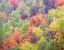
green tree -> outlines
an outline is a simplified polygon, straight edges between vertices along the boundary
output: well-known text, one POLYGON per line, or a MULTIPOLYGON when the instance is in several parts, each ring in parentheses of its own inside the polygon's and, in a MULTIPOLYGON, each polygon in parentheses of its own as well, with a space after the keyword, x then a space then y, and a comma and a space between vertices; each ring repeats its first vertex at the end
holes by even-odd
POLYGON ((3 38, 3 40, 7 40, 12 37, 10 36, 12 32, 13 27, 8 23, 5 23, 2 28, 3 36, 2 40, 3 38))
POLYGON ((32 44, 28 42, 25 43, 21 46, 22 50, 38 50, 38 47, 33 44, 32 44), (28 45, 30 46, 27 46, 28 45))
POLYGON ((10 15, 12 20, 11 19, 11 23, 13 27, 17 27, 18 23, 20 20, 20 14, 18 10, 13 11, 10 15))
POLYGON ((64 14, 64 9, 63 11, 64 7, 64 6, 60 6, 56 9, 53 9, 49 10, 49 11, 47 15, 46 19, 48 22, 49 25, 52 21, 53 23, 53 19, 56 18, 62 18, 64 16, 63 12, 64 14))

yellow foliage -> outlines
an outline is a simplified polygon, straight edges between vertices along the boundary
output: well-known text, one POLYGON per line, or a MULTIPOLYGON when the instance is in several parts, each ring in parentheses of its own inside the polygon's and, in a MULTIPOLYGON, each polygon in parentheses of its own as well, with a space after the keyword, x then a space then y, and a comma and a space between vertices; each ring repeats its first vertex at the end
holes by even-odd
POLYGON ((35 27, 34 26, 33 31, 38 37, 41 37, 43 34, 44 33, 43 30, 40 29, 40 27, 35 27))
POLYGON ((56 31, 54 30, 58 29, 59 24, 58 26, 57 22, 52 22, 49 27, 50 27, 51 30, 56 31))
POLYGON ((35 45, 28 42, 26 42, 21 46, 22 50, 38 50, 37 47, 36 45, 35 47, 35 45))

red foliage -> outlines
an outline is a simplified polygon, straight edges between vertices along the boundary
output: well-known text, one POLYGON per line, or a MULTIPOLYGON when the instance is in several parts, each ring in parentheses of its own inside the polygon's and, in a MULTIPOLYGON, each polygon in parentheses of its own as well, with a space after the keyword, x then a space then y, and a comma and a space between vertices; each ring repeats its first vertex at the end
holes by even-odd
POLYGON ((11 48, 15 46, 16 46, 17 42, 15 40, 11 39, 12 40, 4 41, 3 44, 3 49, 5 50, 7 48, 11 48))
POLYGON ((18 4, 18 0, 8 0, 8 2, 10 2, 12 4, 18 4))
POLYGON ((64 5, 64 0, 57 0, 55 5, 56 9, 58 6, 64 5))
POLYGON ((20 33, 18 31, 14 30, 12 36, 12 37, 15 41, 19 43, 20 33))
POLYGON ((22 15, 21 14, 20 19, 23 20, 27 19, 28 16, 26 15, 22 15))
POLYGON ((26 41, 29 41, 31 43, 36 43, 38 41, 38 37, 33 33, 33 28, 31 27, 29 27, 29 29, 26 35, 26 39, 29 39, 26 41))
POLYGON ((27 40, 28 38, 32 33, 33 29, 32 27, 31 27, 29 27, 29 29, 26 35, 27 40))
POLYGON ((36 43, 38 41, 38 37, 33 33, 33 27, 31 26, 36 26, 36 27, 44 23, 46 23, 45 18, 44 20, 44 15, 39 13, 40 14, 34 15, 36 16, 31 17, 29 30, 28 31, 26 35, 26 38, 21 41, 21 43, 24 43, 28 41, 32 43, 36 43))
POLYGON ((44 15, 42 14, 38 14, 35 16, 31 17, 30 24, 30 26, 36 26, 36 27, 43 24, 43 23, 47 23, 46 22, 44 18, 44 15))
POLYGON ((32 27, 29 27, 29 29, 26 35, 25 39, 22 40, 21 43, 22 44, 26 42, 27 42, 30 37, 32 33, 32 27))

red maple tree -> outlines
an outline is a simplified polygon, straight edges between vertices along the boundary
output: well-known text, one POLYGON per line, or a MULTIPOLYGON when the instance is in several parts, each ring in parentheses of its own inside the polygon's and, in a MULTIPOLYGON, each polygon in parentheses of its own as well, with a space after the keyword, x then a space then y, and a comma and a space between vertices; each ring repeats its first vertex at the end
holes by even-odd
POLYGON ((55 4, 56 9, 58 6, 64 5, 64 0, 57 0, 55 4))
POLYGON ((44 16, 43 14, 38 14, 32 17, 31 18, 30 22, 30 26, 36 26, 36 27, 43 24, 44 23, 46 23, 46 19, 45 21, 44 16))

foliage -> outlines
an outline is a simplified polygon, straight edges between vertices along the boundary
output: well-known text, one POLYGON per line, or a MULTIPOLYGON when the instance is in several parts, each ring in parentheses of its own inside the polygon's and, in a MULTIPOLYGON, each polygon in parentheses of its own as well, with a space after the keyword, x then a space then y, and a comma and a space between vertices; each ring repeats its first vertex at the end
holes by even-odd
POLYGON ((20 37, 21 35, 17 30, 13 30, 12 33, 12 37, 18 44, 20 41, 20 37))
POLYGON ((16 44, 17 44, 15 40, 11 39, 7 41, 4 41, 3 44, 3 48, 5 49, 14 48, 12 47, 16 46, 16 44), (6 46, 6 44, 7 44, 7 45, 6 46))
POLYGON ((48 44, 46 49, 49 50, 61 50, 57 47, 59 46, 59 42, 54 40, 50 41, 52 42, 48 42, 50 43, 48 44))
POLYGON ((38 42, 38 50, 45 50, 48 44, 49 43, 45 40, 43 39, 39 41, 38 42))
POLYGON ((17 7, 18 11, 19 11, 23 10, 23 12, 26 7, 26 5, 24 1, 20 1, 19 5, 18 3, 18 9, 17 7))
POLYGON ((10 15, 11 17, 16 19, 20 19, 20 15, 18 10, 13 11, 10 15))
POLYGON ((21 34, 22 34, 26 33, 29 27, 29 21, 27 20, 25 20, 19 30, 21 34))
POLYGON ((43 36, 44 32, 44 31, 40 29, 40 27, 37 28, 35 27, 34 26, 33 31, 36 35, 36 36, 41 37, 43 36))
POLYGON ((5 23, 2 28, 4 33, 9 31, 10 32, 11 32, 13 28, 9 23, 5 23))
POLYGON ((37 14, 37 15, 32 17, 30 21, 30 26, 35 26, 36 27, 42 25, 43 23, 47 23, 46 22, 44 18, 43 20, 44 16, 43 14, 37 14))
POLYGON ((13 11, 10 15, 12 20, 11 19, 11 23, 13 27, 17 27, 18 24, 17 24, 20 20, 20 15, 18 10, 13 11))
POLYGON ((56 9, 58 6, 64 5, 64 0, 57 0, 55 4, 56 9))
POLYGON ((44 13, 46 12, 44 10, 45 6, 42 0, 40 1, 40 5, 39 12, 44 13))
POLYGON ((49 25, 52 21, 53 23, 53 19, 56 18, 57 19, 58 18, 62 18, 64 16, 63 12, 64 14, 64 9, 63 11, 64 7, 64 6, 60 6, 56 9, 51 9, 48 13, 46 19, 48 22, 49 25))
POLYGON ((10 4, 8 1, 5 5, 4 11, 5 9, 6 16, 7 16, 13 11, 12 7, 13 8, 11 4, 10 4))
POLYGON ((62 0, 60 1, 61 0, 57 0, 56 4, 55 1, 56 0, 32 0, 34 1, 30 0, 4 0, 6 1, 2 0, 2 2, 0 4, 0 50, 64 50, 64 8, 63 4, 64 4, 62 0), (56 7, 55 9, 50 9, 53 8, 54 8, 54 3, 56 7), (45 12, 47 11, 48 11, 46 15, 45 12), (45 6, 46 4, 46 8, 45 6), (8 22, 9 21, 11 22, 8 22))
POLYGON ((38 50, 37 46, 35 46, 35 45, 28 42, 25 43, 21 46, 22 50, 38 50), (30 46, 27 46, 28 45, 30 46))
POLYGON ((25 11, 24 15, 25 14, 28 16, 30 16, 30 7, 27 7, 26 5, 25 11))
POLYGON ((18 44, 11 50, 22 50, 21 47, 21 46, 22 45, 18 44))
POLYGON ((57 21, 60 21, 58 23, 59 27, 59 31, 63 32, 64 30, 63 24, 64 26, 63 22, 64 24, 64 17, 62 18, 61 18, 57 21))
POLYGON ((58 30, 58 24, 56 22, 52 22, 49 27, 50 27, 50 29, 54 31, 58 30))

